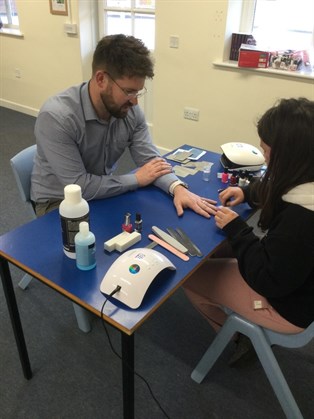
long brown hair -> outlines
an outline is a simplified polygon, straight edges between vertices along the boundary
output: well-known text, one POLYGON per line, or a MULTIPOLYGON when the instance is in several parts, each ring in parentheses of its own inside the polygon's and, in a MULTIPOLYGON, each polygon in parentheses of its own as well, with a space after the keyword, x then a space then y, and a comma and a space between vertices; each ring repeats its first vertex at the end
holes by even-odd
POLYGON ((273 218, 279 210, 282 203, 282 196, 295 187, 301 184, 314 181, 314 102, 305 98, 291 99, 283 99, 275 106, 269 109, 260 119, 257 124, 257 128, 260 139, 271 147, 270 160, 267 169, 263 178, 258 184, 258 197, 262 209, 259 224, 264 231, 268 229, 273 218))

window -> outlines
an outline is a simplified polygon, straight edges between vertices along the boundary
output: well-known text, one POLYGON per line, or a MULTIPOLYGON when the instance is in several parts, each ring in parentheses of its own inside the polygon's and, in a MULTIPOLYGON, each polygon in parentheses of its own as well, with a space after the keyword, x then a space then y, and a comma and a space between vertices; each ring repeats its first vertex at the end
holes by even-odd
POLYGON ((239 48, 233 40, 233 36, 252 34, 256 41, 257 47, 272 52, 269 74, 276 73, 278 69, 285 70, 300 70, 298 71, 281 71, 282 77, 294 77, 312 80, 314 76, 314 4, 313 0, 240 0, 238 1, 229 1, 225 35, 227 41, 224 48, 222 62, 218 61, 213 65, 224 67, 238 67, 231 61, 237 61, 237 59, 231 58, 234 48, 239 48))
POLYGON ((0 0, 0 18, 2 23, 1 27, 6 28, 12 29, 16 29, 19 27, 19 23, 16 5, 15 0, 0 0))
POLYGON ((141 39, 150 50, 154 50, 155 44, 155 0, 102 0, 102 10, 100 14, 100 30, 105 35, 109 35, 119 33, 123 33, 127 35, 132 35, 141 39))
POLYGON ((295 50, 306 50, 313 49, 314 23, 314 0, 251 0, 243 2, 243 6, 242 25, 246 26, 245 30, 249 30, 252 33, 258 44, 272 50, 284 50, 288 49, 295 50))

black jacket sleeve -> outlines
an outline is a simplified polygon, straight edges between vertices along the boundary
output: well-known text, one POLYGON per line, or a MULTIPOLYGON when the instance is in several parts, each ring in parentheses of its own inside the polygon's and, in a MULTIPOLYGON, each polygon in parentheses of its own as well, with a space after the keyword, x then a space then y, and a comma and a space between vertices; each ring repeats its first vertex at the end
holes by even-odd
POLYGON ((277 216, 265 237, 260 241, 249 226, 239 216, 222 229, 226 234, 236 256, 241 274, 251 288, 267 298, 282 298, 299 289, 306 280, 310 277, 313 270, 313 241, 308 227, 313 224, 313 216, 312 211, 308 211, 299 206, 290 204, 277 216))

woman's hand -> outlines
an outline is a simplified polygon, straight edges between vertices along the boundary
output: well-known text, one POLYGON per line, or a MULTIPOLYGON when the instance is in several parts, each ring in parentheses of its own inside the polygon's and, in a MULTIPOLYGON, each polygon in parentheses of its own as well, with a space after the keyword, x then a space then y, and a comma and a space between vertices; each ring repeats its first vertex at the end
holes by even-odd
POLYGON ((239 216, 237 213, 230 209, 226 207, 220 206, 222 207, 218 207, 217 210, 215 217, 216 224, 218 228, 223 229, 226 225, 239 216))
POLYGON ((219 198, 223 206, 227 206, 230 207, 235 206, 243 202, 244 200, 244 194, 241 188, 237 187, 229 187, 225 189, 219 194, 219 198))

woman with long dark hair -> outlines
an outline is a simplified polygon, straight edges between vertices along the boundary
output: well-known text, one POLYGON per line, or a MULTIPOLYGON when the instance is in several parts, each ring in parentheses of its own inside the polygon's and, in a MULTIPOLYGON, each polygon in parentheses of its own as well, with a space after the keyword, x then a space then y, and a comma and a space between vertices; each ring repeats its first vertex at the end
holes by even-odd
MULTIPOLYGON (((230 258, 211 258, 185 283, 184 290, 191 301, 217 332, 227 317, 221 306, 227 307, 257 324, 282 333, 298 333, 314 321, 314 102, 304 98, 297 99, 282 99, 278 104, 267 111, 258 121, 257 128, 267 165, 266 172, 261 180, 250 184, 247 188, 229 187, 220 194, 221 205, 217 210, 215 217, 217 227, 223 230, 226 235, 234 256, 230 258), (266 233, 262 240, 253 233, 253 229, 230 208, 244 201, 261 210, 260 214, 259 225, 266 233)), ((242 349, 233 357, 236 362, 246 350, 242 349)), ((242 334, 238 342, 243 341, 242 334)))

